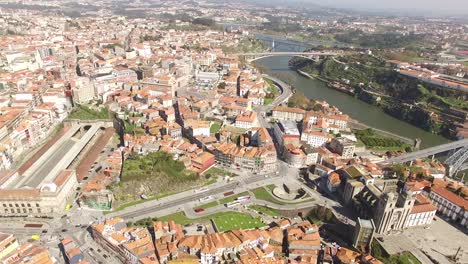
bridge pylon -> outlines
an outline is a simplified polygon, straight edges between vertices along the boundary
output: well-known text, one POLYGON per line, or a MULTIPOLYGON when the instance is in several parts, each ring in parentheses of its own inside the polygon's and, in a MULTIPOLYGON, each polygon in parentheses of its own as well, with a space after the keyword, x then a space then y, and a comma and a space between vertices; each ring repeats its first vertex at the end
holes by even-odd
POLYGON ((463 166, 464 168, 464 164, 468 159, 468 146, 464 146, 466 147, 461 148, 451 155, 449 156, 445 162, 448 168, 448 175, 451 177, 457 173, 463 166))

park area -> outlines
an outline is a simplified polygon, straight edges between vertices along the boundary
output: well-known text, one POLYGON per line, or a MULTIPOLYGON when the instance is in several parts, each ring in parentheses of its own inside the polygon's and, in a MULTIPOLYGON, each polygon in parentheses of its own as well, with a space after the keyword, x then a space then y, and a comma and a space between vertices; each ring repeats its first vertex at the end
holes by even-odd
POLYGON ((210 127, 210 132, 211 134, 215 134, 219 132, 222 126, 222 124, 218 122, 213 122, 210 127))
POLYGON ((214 222, 219 232, 221 232, 238 229, 250 229, 257 228, 265 226, 265 225, 260 218, 255 218, 249 215, 235 212, 225 212, 227 213, 215 215, 212 219, 214 222))
POLYGON ((358 140, 364 144, 366 148, 380 150, 389 150, 393 151, 402 150, 410 150, 412 147, 408 144, 406 144, 399 140, 382 136, 376 133, 373 129, 369 128, 364 130, 355 130, 355 134, 358 140))
POLYGON ((90 120, 101 119, 108 119, 110 118, 109 111, 105 107, 98 110, 93 109, 90 107, 83 105, 77 105, 72 111, 68 117, 70 119, 90 120))
POLYGON ((272 103, 277 96, 278 96, 280 91, 278 89, 271 79, 265 78, 264 79, 264 80, 267 84, 267 94, 264 100, 264 105, 268 105, 272 103))
POLYGON ((124 163, 120 182, 109 186, 113 192, 115 199, 114 205, 118 208, 115 210, 120 210, 128 206, 142 202, 141 195, 146 195, 148 200, 160 198, 172 194, 209 184, 214 182, 216 178, 209 179, 203 176, 199 176, 195 173, 186 169, 182 162, 174 160, 171 154, 162 151, 142 155, 132 154, 126 159, 124 163))
POLYGON ((174 221, 179 224, 184 225, 194 223, 205 222, 207 225, 211 219, 216 226, 218 232, 223 232, 231 230, 242 229, 250 229, 259 228, 265 226, 265 225, 260 218, 255 218, 247 214, 236 212, 222 212, 194 219, 189 219, 182 211, 177 213, 171 214, 166 216, 155 218, 148 218, 140 220, 134 223, 130 223, 131 225, 144 226, 150 226, 153 221, 161 221, 165 222, 174 221))

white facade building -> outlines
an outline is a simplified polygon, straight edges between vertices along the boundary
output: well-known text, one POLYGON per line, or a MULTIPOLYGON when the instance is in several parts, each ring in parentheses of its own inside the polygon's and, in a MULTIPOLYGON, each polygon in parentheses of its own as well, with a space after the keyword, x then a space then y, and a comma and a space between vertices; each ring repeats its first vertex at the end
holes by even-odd
POLYGON ((455 222, 461 225, 466 228, 468 228, 468 200, 462 198, 449 190, 445 188, 440 186, 434 185, 431 190, 429 197, 436 206, 437 207, 437 211, 453 220, 455 222))

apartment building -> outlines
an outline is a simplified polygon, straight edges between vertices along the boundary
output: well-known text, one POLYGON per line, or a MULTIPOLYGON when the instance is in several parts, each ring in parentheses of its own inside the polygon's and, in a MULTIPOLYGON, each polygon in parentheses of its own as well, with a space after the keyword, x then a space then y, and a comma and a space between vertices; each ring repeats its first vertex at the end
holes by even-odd
POLYGON ((334 152, 339 154, 342 158, 347 159, 351 158, 354 156, 355 148, 355 143, 348 139, 343 137, 338 137, 340 138, 333 138, 330 143, 329 146, 330 150, 334 152))
POLYGON ((274 119, 281 120, 289 120, 298 122, 302 120, 304 118, 306 111, 302 109, 298 108, 287 107, 281 106, 276 106, 272 111, 272 116, 274 119))
POLYGON ((331 136, 328 134, 323 132, 308 130, 306 130, 302 132, 301 136, 301 140, 313 147, 318 147, 323 146, 328 142, 331 140, 331 136))
POLYGON ((253 111, 248 111, 238 115, 237 116, 235 119, 235 126, 238 127, 248 129, 258 126, 257 113, 253 111))
POLYGON ((214 145, 215 150, 214 151, 216 162, 219 165, 227 167, 246 170, 254 172, 269 173, 276 171, 277 156, 274 147, 270 146, 271 147, 240 147, 232 143, 227 143, 221 144, 219 143, 214 145))

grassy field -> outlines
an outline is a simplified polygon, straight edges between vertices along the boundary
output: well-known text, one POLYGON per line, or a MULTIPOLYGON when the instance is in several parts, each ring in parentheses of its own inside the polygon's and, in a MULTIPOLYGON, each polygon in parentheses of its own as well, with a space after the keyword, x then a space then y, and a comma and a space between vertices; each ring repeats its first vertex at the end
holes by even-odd
POLYGON ((222 232, 237 229, 248 229, 257 228, 265 226, 265 225, 260 218, 253 218, 252 216, 235 212, 229 212, 217 215, 212 218, 215 223, 217 227, 219 232, 222 232))
POLYGON ((273 203, 282 205, 287 204, 283 202, 279 200, 278 200, 272 196, 272 194, 264 188, 262 187, 252 190, 252 191, 257 199, 262 200, 268 201, 273 203))
POLYGON ((145 129, 144 129, 141 127, 131 123, 128 120, 124 120, 124 131, 126 134, 135 135, 144 135, 146 134, 145 129))
POLYGON ((173 194, 189 190, 194 188, 194 183, 197 182, 202 183, 196 188, 213 184, 217 182, 217 175, 212 175, 208 178, 204 179, 201 178, 194 181, 187 180, 186 178, 190 179, 191 176, 184 175, 179 177, 178 173, 185 174, 184 170, 180 172, 176 172, 176 176, 174 177, 164 173, 164 169, 159 170, 159 168, 155 165, 152 169, 140 171, 146 167, 139 162, 135 162, 135 164, 131 164, 126 169, 139 170, 140 174, 136 174, 135 177, 139 178, 155 172, 152 170, 158 170, 162 174, 153 176, 155 180, 153 178, 145 179, 143 177, 141 182, 136 183, 132 179, 133 174, 127 175, 126 179, 128 182, 121 181, 120 183, 108 186, 108 188, 115 192, 120 193, 123 197, 120 203, 115 204, 117 207, 111 211, 106 211, 105 214, 122 210, 128 207, 143 203, 147 201, 159 199, 173 194), (150 191, 145 192, 149 199, 144 200, 140 198, 140 188, 138 188, 138 192, 131 188, 134 188, 140 184, 142 184, 146 187, 151 186, 154 191, 152 194, 150 191), (166 183, 172 182, 177 188, 176 190, 157 184, 158 181, 162 181, 166 183))
POLYGON ((90 107, 82 105, 77 105, 72 111, 68 117, 70 119, 90 120, 99 119, 109 119, 110 117, 109 112, 107 108, 103 108, 99 111, 90 108, 90 107))
POLYGON ((268 78, 263 78, 266 83, 268 84, 267 91, 267 92, 272 94, 276 97, 278 94, 279 96, 279 91, 275 84, 274 85, 273 81, 268 78))
POLYGON ((396 151, 399 150, 404 150, 411 147, 410 145, 403 142, 399 140, 387 137, 377 134, 374 130, 370 129, 363 130, 356 130, 355 132, 357 139, 365 145, 367 149, 384 150, 396 151))
POLYGON ((212 219, 216 224, 220 232, 236 229, 245 229, 258 228, 266 225, 261 222, 260 218, 254 218, 249 215, 244 214, 236 212, 223 212, 199 218, 193 219, 186 218, 188 217, 182 212, 172 214, 157 218, 158 221, 162 221, 167 222, 172 220, 181 225, 189 224, 200 221, 212 219))
POLYGON ((145 202, 162 198, 173 194, 177 192, 166 192, 168 193, 163 193, 156 195, 149 196, 148 199, 142 199, 129 202, 122 204, 118 207, 111 211, 105 211, 104 214, 120 211, 128 207, 132 206, 145 202))
POLYGON ((391 52, 393 53, 384 52, 381 55, 391 60, 399 60, 401 61, 413 63, 414 62, 426 61, 428 59, 419 56, 418 54, 414 52, 407 51, 405 52, 391 52))
POLYGON ((280 213, 275 209, 264 206, 256 205, 250 205, 249 208, 256 211, 261 212, 268 215, 273 216, 280 216, 280 213))
POLYGON ((194 207, 197 208, 201 208, 205 209, 213 207, 219 205, 218 201, 214 201, 209 203, 208 203, 200 205, 201 206, 194 207))
POLYGON ((221 128, 221 123, 217 122, 213 122, 213 123, 210 128, 210 133, 214 134, 218 132, 221 128))
POLYGON ((306 201, 311 201, 315 200, 313 198, 307 199, 305 198, 309 197, 311 197, 307 194, 304 195, 302 199, 298 201, 294 201, 287 203, 275 198, 272 193, 272 191, 275 187, 275 185, 267 185, 269 186, 261 187, 257 188, 252 190, 252 191, 257 199, 262 200, 268 201, 277 204, 282 205, 300 203, 306 201))
POLYGON ((390 262, 387 263, 410 264, 421 264, 421 263, 412 253, 408 252, 405 252, 401 254, 396 256, 391 256, 390 258, 390 262))
POLYGON ((272 103, 274 100, 274 98, 265 98, 264 101, 264 105, 268 105, 272 103))
MULTIPOLYGON (((174 221, 179 224, 183 225, 188 224, 195 222, 195 220, 187 218, 185 214, 183 212, 180 212, 172 214, 157 218, 158 221, 168 222, 169 221, 174 221)), ((204 219, 202 218, 201 218, 199 219, 204 219)))
POLYGON ((392 255, 388 255, 388 254, 382 246, 378 242, 374 241, 373 243, 372 241, 372 255, 376 258, 387 264, 421 264, 421 263, 412 253, 408 252, 404 252, 400 254, 392 255))
POLYGON ((217 177, 232 176, 230 177, 237 176, 235 174, 226 170, 222 168, 216 167, 212 166, 214 167, 212 167, 203 173, 203 175, 213 177, 217 177))

